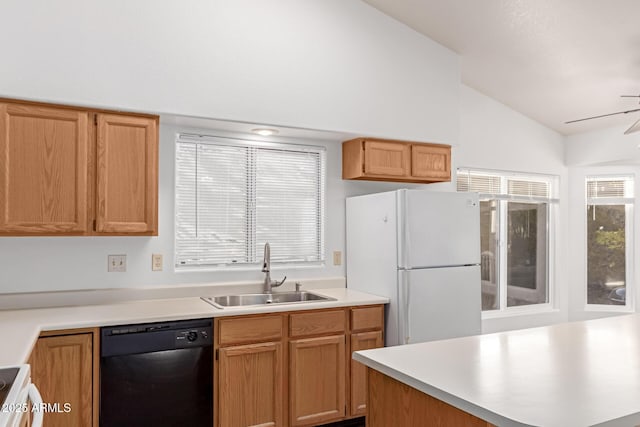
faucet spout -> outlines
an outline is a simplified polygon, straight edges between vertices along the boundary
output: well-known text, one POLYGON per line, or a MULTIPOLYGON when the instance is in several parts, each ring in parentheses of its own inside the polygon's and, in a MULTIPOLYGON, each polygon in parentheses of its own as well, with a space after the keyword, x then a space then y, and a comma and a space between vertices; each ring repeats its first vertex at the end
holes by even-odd
POLYGON ((263 292, 269 294, 272 292, 272 287, 277 287, 283 284, 286 279, 286 275, 281 282, 271 280, 270 271, 270 246, 267 241, 264 248, 264 255, 262 272, 265 273, 265 278, 263 284, 263 292))
POLYGON ((266 242, 264 248, 263 265, 262 272, 267 273, 271 272, 270 271, 270 246, 268 242, 266 242))

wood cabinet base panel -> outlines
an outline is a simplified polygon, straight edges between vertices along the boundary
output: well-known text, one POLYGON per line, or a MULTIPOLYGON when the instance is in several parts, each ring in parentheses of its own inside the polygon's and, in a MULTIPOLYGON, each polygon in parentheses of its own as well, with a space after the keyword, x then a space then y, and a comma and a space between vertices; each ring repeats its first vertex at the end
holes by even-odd
POLYGON ((390 426, 405 427, 427 426, 432 427, 496 427, 483 420, 421 392, 375 370, 368 368, 368 414, 367 427, 386 427, 390 426))

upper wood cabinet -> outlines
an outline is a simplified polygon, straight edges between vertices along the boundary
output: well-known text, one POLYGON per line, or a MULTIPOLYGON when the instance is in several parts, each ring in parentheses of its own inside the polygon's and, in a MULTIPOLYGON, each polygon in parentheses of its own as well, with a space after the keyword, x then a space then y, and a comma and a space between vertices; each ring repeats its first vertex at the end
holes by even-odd
POLYGON ((158 159, 158 116, 126 114, 45 104, 0 100, 0 200, 0 235, 157 235, 158 159))
POLYGON ((440 182, 446 182, 451 180, 451 147, 447 145, 364 138, 358 138, 343 142, 342 149, 343 179, 368 180, 423 183, 440 182))
POLYGON ((158 139, 155 118, 137 117, 109 114, 97 114, 97 139, 96 232, 107 233, 151 233, 157 230, 157 188, 158 174, 157 143, 158 139))
POLYGON ((88 182, 87 170, 89 150, 88 111, 66 110, 30 105, 0 103, 0 232, 17 234, 83 233, 87 230, 87 219, 88 205, 87 198, 88 182))

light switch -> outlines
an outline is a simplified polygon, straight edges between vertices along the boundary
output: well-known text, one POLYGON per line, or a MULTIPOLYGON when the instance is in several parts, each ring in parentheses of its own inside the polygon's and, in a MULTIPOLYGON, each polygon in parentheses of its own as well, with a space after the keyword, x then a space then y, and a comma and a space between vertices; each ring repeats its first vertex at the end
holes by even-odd
POLYGON ((333 265, 338 266, 340 266, 342 263, 342 255, 341 251, 334 251, 333 254, 333 265))
POLYGON ((124 255, 108 255, 108 272, 126 272, 126 254, 124 255))

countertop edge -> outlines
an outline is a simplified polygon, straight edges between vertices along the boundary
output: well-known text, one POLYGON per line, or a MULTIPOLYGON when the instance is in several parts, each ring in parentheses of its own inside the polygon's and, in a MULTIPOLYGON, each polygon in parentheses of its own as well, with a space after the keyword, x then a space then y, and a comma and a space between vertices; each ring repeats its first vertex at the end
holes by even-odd
POLYGON ((368 357, 358 351, 353 353, 353 359, 377 371, 394 379, 419 391, 442 401, 461 410, 491 423, 497 426, 512 427, 534 427, 534 426, 511 419, 474 404, 473 403, 432 386, 417 379, 387 366, 368 357))
POLYGON ((8 344, 0 356, 0 366, 14 365, 27 363, 37 340, 42 332, 56 331, 107 326, 180 320, 298 311, 339 308, 343 307, 385 304, 390 301, 386 298, 342 288, 311 290, 315 293, 324 295, 337 299, 333 301, 325 301, 300 304, 286 304, 219 309, 196 297, 141 300, 111 304, 30 309, 10 310, 0 311, 0 339, 8 344))

